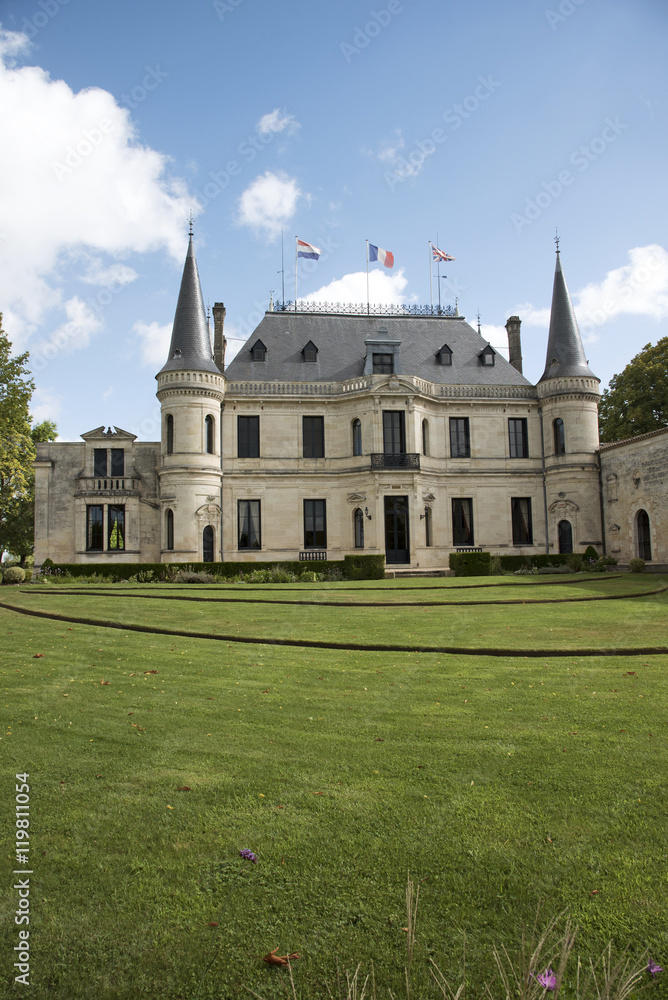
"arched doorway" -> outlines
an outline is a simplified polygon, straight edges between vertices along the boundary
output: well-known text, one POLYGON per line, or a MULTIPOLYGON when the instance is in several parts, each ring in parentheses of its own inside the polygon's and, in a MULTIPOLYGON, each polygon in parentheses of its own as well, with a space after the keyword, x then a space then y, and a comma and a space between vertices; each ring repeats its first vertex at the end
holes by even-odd
POLYGON ((567 520, 561 520, 558 525, 559 554, 573 553, 572 524, 567 520))
POLYGON ((650 526, 648 514, 644 509, 640 509, 636 516, 637 542, 637 551, 638 557, 646 561, 651 561, 651 553, 650 526))
POLYGON ((364 548, 364 514, 361 508, 357 508, 354 512, 354 540, 355 548, 364 548))
POLYGON ((203 562, 214 562, 214 531, 212 526, 208 525, 204 528, 202 538, 203 550, 203 562))

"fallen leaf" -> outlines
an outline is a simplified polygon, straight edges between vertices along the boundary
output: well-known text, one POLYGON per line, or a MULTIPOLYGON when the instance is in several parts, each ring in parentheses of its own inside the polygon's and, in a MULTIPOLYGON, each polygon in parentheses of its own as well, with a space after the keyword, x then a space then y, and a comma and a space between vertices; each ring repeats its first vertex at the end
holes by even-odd
POLYGON ((45 654, 39 653, 35 653, 37 654, 34 654, 33 658, 39 658, 44 657, 45 654))
POLYGON ((156 669, 145 670, 144 672, 145 676, 147 674, 158 674, 159 671, 156 669))
POLYGON ((104 681, 104 679, 101 679, 100 684, 103 685, 110 685, 111 682, 107 681, 104 681))
POLYGON ((177 788, 177 791, 182 791, 186 792, 191 790, 191 788, 187 786, 184 786, 177 788))
POLYGON ((299 959, 300 955, 297 953, 293 953, 282 957, 275 954, 278 950, 278 945, 275 949, 263 957, 263 960, 269 964, 277 965, 285 967, 285 966, 289 966, 291 959, 299 959))

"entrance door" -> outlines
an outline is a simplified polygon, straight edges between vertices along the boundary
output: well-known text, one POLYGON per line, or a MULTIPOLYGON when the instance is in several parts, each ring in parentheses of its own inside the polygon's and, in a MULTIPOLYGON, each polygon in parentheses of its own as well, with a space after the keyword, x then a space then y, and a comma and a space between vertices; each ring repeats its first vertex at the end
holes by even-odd
POLYGON ((203 531, 203 562, 214 562, 214 533, 213 528, 208 524, 203 531))
POLYGON ((408 496, 385 496, 384 501, 385 523, 386 557, 386 563, 410 563, 408 512, 408 496))
POLYGON ((561 520, 558 525, 559 554, 573 553, 572 530, 571 523, 567 520, 561 520))

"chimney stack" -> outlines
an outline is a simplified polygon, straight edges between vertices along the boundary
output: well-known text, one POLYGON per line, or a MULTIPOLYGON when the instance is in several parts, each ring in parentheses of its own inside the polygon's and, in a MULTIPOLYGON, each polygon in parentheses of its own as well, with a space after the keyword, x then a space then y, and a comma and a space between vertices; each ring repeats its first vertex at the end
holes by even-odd
POLYGON ((226 340, 223 332, 226 310, 223 303, 216 302, 213 307, 212 311, 214 320, 214 361, 221 372, 224 372, 226 340))
POLYGON ((509 363, 522 375, 522 368, 521 337, 520 335, 521 319, 517 316, 511 316, 507 321, 506 326, 509 348, 509 363))

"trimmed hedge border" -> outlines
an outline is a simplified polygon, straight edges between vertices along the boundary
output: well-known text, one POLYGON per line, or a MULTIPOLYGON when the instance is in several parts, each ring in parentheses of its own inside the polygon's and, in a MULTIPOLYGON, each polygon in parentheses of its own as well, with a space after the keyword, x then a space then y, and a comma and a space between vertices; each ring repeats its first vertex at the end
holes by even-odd
POLYGON ((469 576, 489 576, 491 571, 491 552, 467 552, 465 553, 450 553, 449 558, 449 567, 454 571, 455 575, 460 577, 469 576))
POLYGON ((56 564, 50 563, 43 575, 69 576, 75 578, 96 574, 108 578, 111 582, 127 580, 141 572, 152 571, 159 580, 165 573, 188 569, 194 572, 205 572, 226 579, 257 570, 269 570, 275 567, 292 572, 297 575, 307 571, 320 572, 336 569, 341 571, 345 579, 356 580, 383 579, 385 569, 385 557, 378 555, 351 555, 341 560, 246 562, 145 563, 98 563, 56 564))

